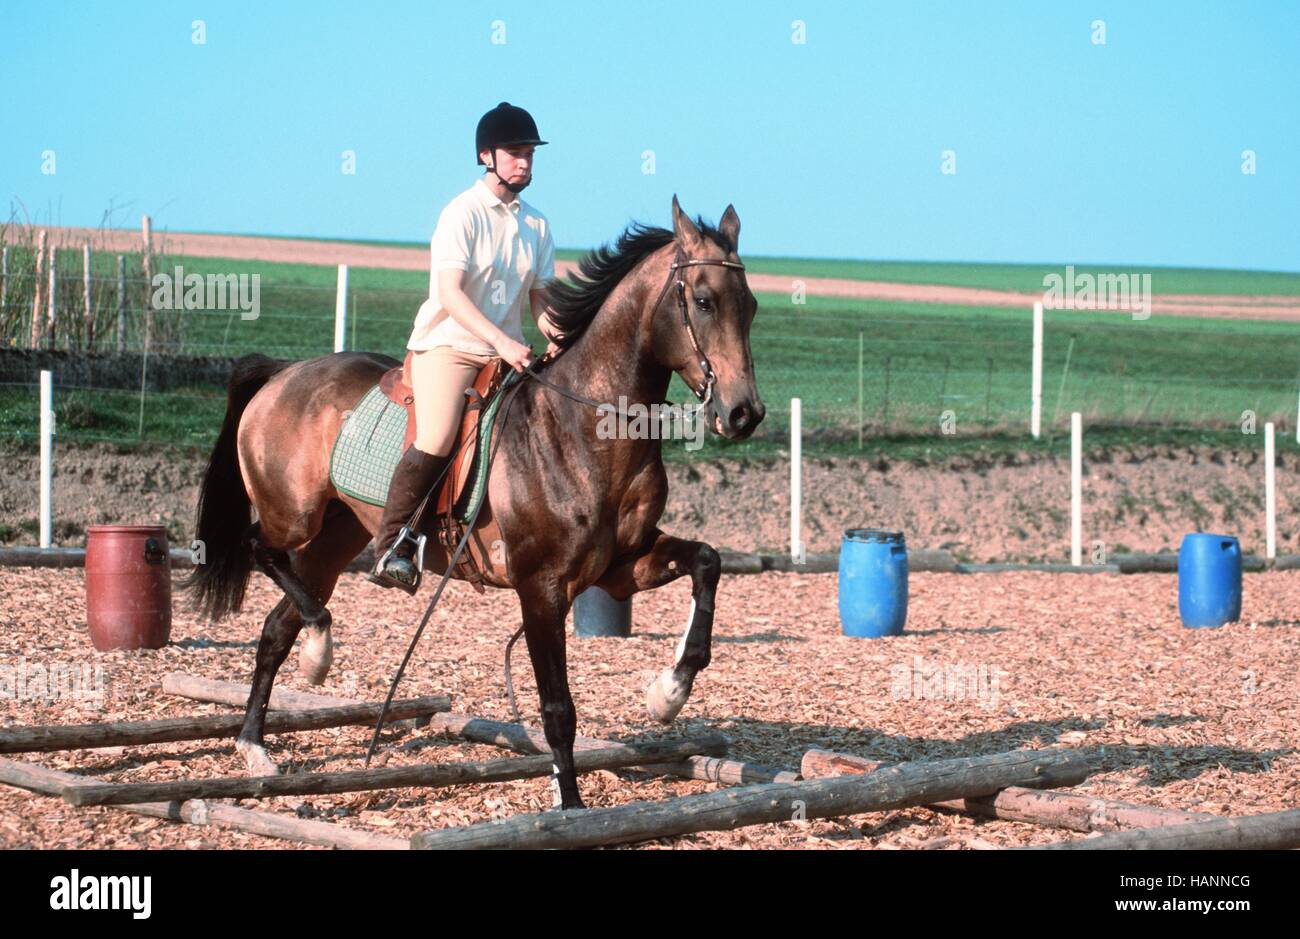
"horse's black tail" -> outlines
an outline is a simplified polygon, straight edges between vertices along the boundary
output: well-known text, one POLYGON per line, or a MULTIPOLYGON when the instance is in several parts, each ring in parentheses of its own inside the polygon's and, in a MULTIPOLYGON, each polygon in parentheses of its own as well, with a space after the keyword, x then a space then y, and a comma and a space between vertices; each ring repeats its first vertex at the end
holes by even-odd
POLYGON ((251 522, 251 506, 239 466, 237 447, 237 432, 242 414, 252 398, 270 378, 289 364, 254 353, 235 361, 228 387, 228 403, 224 421, 208 464, 199 494, 196 537, 199 543, 194 571, 181 585, 192 592, 195 604, 213 622, 240 610, 253 564, 251 553, 242 540, 251 522))

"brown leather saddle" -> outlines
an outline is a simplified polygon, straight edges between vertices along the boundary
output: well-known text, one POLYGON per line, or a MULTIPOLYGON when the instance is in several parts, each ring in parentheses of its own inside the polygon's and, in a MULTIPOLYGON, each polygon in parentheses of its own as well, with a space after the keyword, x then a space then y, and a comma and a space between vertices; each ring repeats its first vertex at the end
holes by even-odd
MULTIPOLYGON (((452 462, 432 500, 432 522, 428 505, 418 527, 422 533, 434 535, 450 557, 464 532, 464 527, 457 517, 458 502, 468 497, 467 489, 478 442, 477 435, 479 414, 497 392, 508 373, 508 367, 501 357, 493 357, 480 371, 472 387, 466 389, 467 402, 464 407, 459 432, 459 442, 452 462)), ((407 419, 402 452, 413 443, 416 436, 416 415, 413 390, 410 380, 410 369, 413 353, 408 351, 402 365, 391 369, 382 376, 379 383, 381 392, 390 400, 406 409, 407 419)), ((480 593, 484 592, 482 572, 475 563, 470 551, 465 550, 457 563, 456 572, 480 593)))

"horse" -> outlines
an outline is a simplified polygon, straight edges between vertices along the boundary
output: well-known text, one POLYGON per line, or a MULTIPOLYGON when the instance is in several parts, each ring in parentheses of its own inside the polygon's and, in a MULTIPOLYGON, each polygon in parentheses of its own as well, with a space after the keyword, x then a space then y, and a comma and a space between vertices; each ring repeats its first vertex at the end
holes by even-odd
MULTIPOLYGON (((674 662, 649 685, 646 705, 653 718, 670 725, 689 697, 697 673, 708 666, 721 557, 710 544, 670 536, 658 528, 668 491, 660 434, 612 436, 596 432, 603 402, 663 403, 673 372, 681 376, 700 401, 699 411, 711 431, 734 441, 749 438, 766 413, 757 388, 748 334, 758 307, 737 252, 740 220, 729 204, 716 227, 688 217, 672 197, 673 231, 632 222, 616 240, 583 256, 572 282, 551 281, 551 318, 562 353, 521 375, 497 420, 485 502, 474 522, 469 548, 487 586, 516 590, 539 697, 544 733, 553 756, 556 803, 564 809, 583 807, 572 759, 577 717, 567 678, 565 619, 575 597, 594 584, 619 601, 690 575, 692 604, 674 662)), ((323 682, 333 661, 329 601, 342 571, 366 546, 380 522, 383 507, 356 500, 332 486, 330 451, 347 413, 397 360, 370 352, 344 352, 291 363, 251 355, 237 362, 229 381, 226 414, 201 484, 196 535, 207 555, 185 584, 200 611, 213 621, 240 610, 254 566, 285 592, 263 624, 248 703, 236 746, 251 776, 279 772, 264 748, 264 721, 274 679, 300 632, 299 674, 313 685, 323 682)), ((445 575, 451 552, 429 536, 422 568, 445 575)))

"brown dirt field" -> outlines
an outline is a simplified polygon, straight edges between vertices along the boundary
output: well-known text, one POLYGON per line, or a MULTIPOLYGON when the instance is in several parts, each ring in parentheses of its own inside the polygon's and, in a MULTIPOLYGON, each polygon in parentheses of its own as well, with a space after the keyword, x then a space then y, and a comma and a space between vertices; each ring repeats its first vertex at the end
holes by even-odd
MULTIPOLYGON (((903 530, 911 548, 947 549, 966 562, 1069 560, 1069 458, 1010 456, 1003 458, 943 458, 926 464, 870 459, 804 457, 804 542, 809 552, 837 550, 844 528, 889 527, 903 530)), ((1211 448, 1126 447, 1088 452, 1084 464, 1084 540, 1089 552, 1094 541, 1104 542, 1106 553, 1176 551, 1183 535, 1197 530, 1238 535, 1246 553, 1264 553, 1263 458, 1255 451, 1222 451, 1211 448)), ((175 545, 189 545, 199 484, 207 455, 179 455, 169 448, 121 453, 109 444, 59 445, 55 482, 55 543, 83 546, 85 526, 102 522, 167 524, 175 545)), ((707 541, 721 549, 780 553, 789 551, 789 466, 785 461, 722 460, 669 466, 669 500, 661 527, 679 536, 707 541)), ((35 450, 0 443, 0 544, 35 545, 39 461, 35 450)), ((1300 554, 1300 456, 1278 453, 1278 552, 1300 554)))
MULTIPOLYGON (((1168 575, 913 574, 907 634, 883 640, 851 640, 838 635, 835 574, 724 576, 719 595, 713 659, 677 724, 667 732, 647 721, 642 703, 645 684, 669 661, 690 600, 687 579, 636 598, 634 638, 571 641, 569 661, 581 735, 623 739, 717 730, 731 737, 733 756, 794 769, 807 747, 833 748, 888 761, 970 756, 1025 748, 1076 747, 1091 753, 1100 770, 1075 791, 1118 800, 1228 815, 1276 811, 1300 805, 1300 620, 1300 572, 1246 575, 1242 622, 1214 630, 1183 629, 1176 614, 1176 580, 1168 575), (982 697, 950 684, 941 697, 898 693, 897 674, 930 667, 963 667, 987 675, 982 697)), ((230 709, 164 698, 157 683, 171 669, 226 680, 248 680, 261 618, 277 597, 265 578, 254 580, 246 612, 218 625, 202 625, 177 596, 171 644, 158 651, 94 653, 86 636, 82 571, 0 570, 0 665, 102 665, 107 697, 102 710, 79 700, 0 700, 5 725, 170 717, 182 713, 230 713, 230 709)), ((1074 833, 913 808, 832 819, 766 825, 646 843, 641 848, 957 849, 1039 844, 1082 837, 1074 833)), ((482 597, 453 581, 407 676, 405 694, 450 693, 456 710, 508 720, 500 673, 503 644, 519 620, 514 593, 492 590, 482 597)), ((395 836, 548 807, 548 781, 538 779, 498 784, 277 799, 240 804, 395 836)), ((135 816, 104 808, 76 809, 54 799, 0 785, 0 848, 286 848, 288 842, 135 816)), ((347 574, 334 600, 336 660, 323 692, 371 700, 380 697, 430 592, 408 599, 347 574)), ((50 767, 122 782, 223 775, 241 770, 229 740, 24 756, 50 767)), ((359 768, 370 731, 348 728, 268 737, 271 756, 292 771, 359 768)), ((585 800, 593 807, 712 791, 714 784, 598 772, 579 778, 585 800)), ((492 758, 503 751, 406 730, 385 737, 388 764, 492 758)), ((525 721, 536 724, 537 703, 530 668, 520 659, 515 674, 525 721)), ((282 683, 302 689, 291 654, 282 683)))
MULTIPOLYGON (((283 238, 159 231, 169 252, 184 255, 320 265, 349 264, 356 267, 420 271, 428 271, 429 261, 426 249, 283 238)), ((808 295, 973 306, 1028 306, 1042 294, 965 287, 749 273, 748 280, 753 291, 788 293, 794 280, 802 280, 808 295)), ((1163 295, 1155 293, 1152 305, 1153 314, 1184 316, 1300 321, 1300 298, 1284 296, 1163 295)), ((138 251, 141 239, 138 231, 48 227, 52 245, 79 246, 91 240, 103 250, 138 251)), ((571 262, 558 262, 557 275, 565 275, 576 266, 571 262)))

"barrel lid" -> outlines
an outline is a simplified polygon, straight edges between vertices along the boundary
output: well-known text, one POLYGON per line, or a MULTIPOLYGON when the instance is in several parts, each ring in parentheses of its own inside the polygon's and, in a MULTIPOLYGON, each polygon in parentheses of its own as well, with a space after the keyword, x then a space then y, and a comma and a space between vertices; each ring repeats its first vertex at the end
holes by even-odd
POLYGON ((851 541, 904 544, 904 538, 903 531, 866 528, 845 529, 844 538, 851 541))
POLYGON ((87 533, 130 533, 153 534, 166 533, 166 526, 160 524, 152 525, 101 524, 87 526, 87 533))

